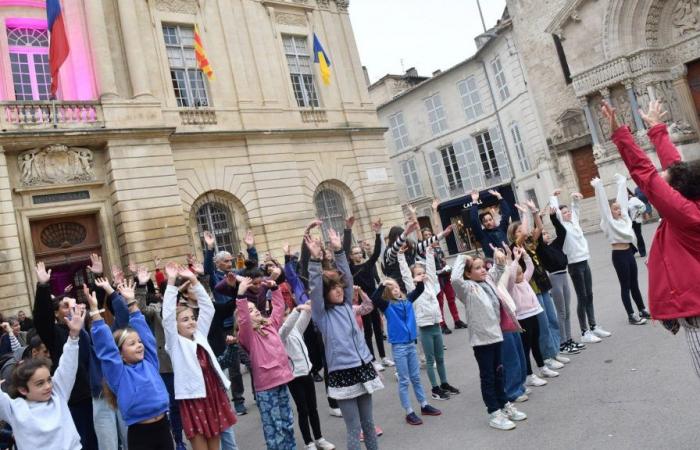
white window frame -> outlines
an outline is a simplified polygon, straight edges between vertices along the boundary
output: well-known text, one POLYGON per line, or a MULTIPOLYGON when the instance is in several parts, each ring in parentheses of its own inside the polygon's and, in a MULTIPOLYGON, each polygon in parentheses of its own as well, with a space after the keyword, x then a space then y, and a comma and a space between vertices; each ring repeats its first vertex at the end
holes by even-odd
POLYGON ((396 151, 402 151, 410 146, 409 136, 402 112, 398 112, 389 116, 389 124, 396 151))
POLYGON ((450 144, 438 149, 442 162, 443 167, 447 176, 447 187, 451 194, 465 190, 464 189, 464 181, 460 172, 454 145, 450 144))
POLYGON ((239 250, 236 225, 234 217, 230 209, 225 205, 219 202, 213 201, 204 204, 199 207, 196 213, 197 228, 202 248, 206 248, 204 237, 204 231, 211 231, 215 238, 215 251, 227 251, 233 255, 237 254, 239 250))
POLYGON ((489 180, 489 179, 501 176, 500 169, 496 156, 496 153, 491 136, 489 131, 485 131, 474 136, 477 144, 478 153, 485 179, 489 180))
POLYGON ((177 106, 183 108, 195 108, 211 106, 208 84, 205 76, 198 66, 196 60, 194 42, 194 25, 186 25, 163 23, 162 28, 164 41, 170 74, 177 106), (169 53, 171 51, 178 51, 182 65, 174 65, 169 53), (174 29, 177 42, 169 42, 169 34, 166 33, 166 29, 174 29), (192 41, 187 43, 182 32, 186 29, 192 32, 192 41), (183 75, 185 79, 180 79, 178 75, 183 75))
POLYGON ((520 168, 523 173, 527 172, 531 170, 531 165, 524 148, 520 131, 517 122, 513 122, 510 127, 511 134, 516 152, 520 168))
POLYGON ((49 38, 47 28, 21 27, 7 27, 9 57, 10 61, 10 69, 13 81, 13 91, 17 101, 45 101, 50 99, 51 76, 48 57, 49 53, 49 38), (15 43, 15 38, 21 42, 15 43), (17 92, 19 86, 22 92, 17 92))
POLYGON ((494 75, 499 93, 501 101, 505 101, 510 97, 510 93, 508 87, 507 82, 503 68, 499 57, 497 57, 492 60, 491 64, 494 75))
POLYGON ((475 76, 472 75, 466 79, 461 81, 457 84, 458 90, 461 96, 466 119, 470 121, 475 119, 483 114, 483 108, 475 76))
POLYGON ((423 196, 423 191, 418 174, 416 166, 415 158, 410 158, 400 162, 401 172, 403 176, 408 198, 409 200, 413 200, 423 196))
POLYGON ((447 130, 448 128, 445 111, 441 99, 440 94, 437 93, 423 100, 428 113, 428 118, 433 135, 439 134, 447 130))
POLYGON ((309 41, 307 36, 290 34, 282 34, 282 44, 289 72, 292 89, 298 107, 303 108, 315 108, 320 107, 320 103, 316 83, 316 79, 313 68, 314 64, 309 49, 309 41))
POLYGON ((342 193, 328 186, 316 191, 314 198, 314 204, 316 208, 317 217, 322 221, 322 232, 325 242, 329 242, 329 236, 328 232, 331 227, 340 234, 344 228, 346 216, 345 206, 342 193))

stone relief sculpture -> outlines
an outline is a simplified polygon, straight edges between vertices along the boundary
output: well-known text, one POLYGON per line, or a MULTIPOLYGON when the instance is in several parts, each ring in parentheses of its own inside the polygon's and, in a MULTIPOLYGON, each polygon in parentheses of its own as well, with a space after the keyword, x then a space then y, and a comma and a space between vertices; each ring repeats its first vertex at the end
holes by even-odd
POLYGON ((629 125, 633 128, 635 128, 635 123, 628 95, 626 91, 621 91, 614 97, 613 102, 617 110, 619 115, 623 122, 629 125))
POLYGON ((679 0, 673 10, 673 23, 679 36, 683 36, 689 33, 700 31, 700 0, 679 0))
POLYGON ((95 179, 93 154, 90 149, 77 147, 70 148, 61 144, 55 144, 41 148, 25 151, 18 156, 18 163, 21 183, 25 186, 34 186, 38 185, 93 181, 95 179))
POLYGON ((655 85, 656 98, 660 100, 668 112, 668 118, 667 122, 669 126, 669 132, 673 135, 677 136, 690 134, 694 133, 693 127, 689 124, 682 112, 674 87, 669 81, 662 81, 655 85))
POLYGON ((198 6, 198 0, 156 0, 155 4, 157 9, 161 11, 194 14, 197 12, 198 6))

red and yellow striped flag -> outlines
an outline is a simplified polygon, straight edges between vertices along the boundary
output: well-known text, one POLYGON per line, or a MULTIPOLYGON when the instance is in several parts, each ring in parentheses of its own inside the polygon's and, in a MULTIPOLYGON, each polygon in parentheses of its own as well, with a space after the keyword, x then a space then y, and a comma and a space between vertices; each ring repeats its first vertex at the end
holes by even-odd
POLYGON ((195 48, 195 54, 197 62, 198 68, 207 76, 209 80, 214 80, 214 75, 213 70, 208 60, 205 50, 204 50, 199 32, 198 26, 195 26, 194 34, 195 48))

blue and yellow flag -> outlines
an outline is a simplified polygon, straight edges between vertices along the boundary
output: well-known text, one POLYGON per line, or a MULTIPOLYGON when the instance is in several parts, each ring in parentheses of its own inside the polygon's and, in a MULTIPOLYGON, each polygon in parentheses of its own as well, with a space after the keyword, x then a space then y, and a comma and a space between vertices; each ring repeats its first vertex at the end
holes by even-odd
POLYGON ((313 36, 313 41, 314 63, 318 63, 321 76, 322 80, 325 85, 330 85, 331 79, 330 80, 331 74, 331 62, 321 44, 315 32, 313 36))

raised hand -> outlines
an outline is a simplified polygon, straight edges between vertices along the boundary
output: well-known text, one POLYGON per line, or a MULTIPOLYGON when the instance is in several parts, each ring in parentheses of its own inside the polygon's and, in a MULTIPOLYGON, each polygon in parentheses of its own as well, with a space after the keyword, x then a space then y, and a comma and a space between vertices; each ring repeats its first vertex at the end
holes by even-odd
POLYGON ((521 205, 517 203, 514 204, 514 205, 517 210, 522 214, 520 215, 527 213, 527 209, 521 205))
POLYGON ((479 199, 479 192, 476 190, 472 190, 471 195, 470 193, 471 197, 473 203, 478 203, 479 199))
POLYGON ((238 296, 242 296, 245 295, 246 291, 252 286, 252 279, 248 277, 244 277, 240 282, 239 284, 238 291, 238 296))
POLYGON ((64 288, 64 295, 66 295, 70 293, 73 289, 74 287, 71 283, 64 288))
POLYGON ((134 290, 135 286, 133 280, 127 280, 119 284, 117 288, 119 292, 128 304, 135 300, 135 294, 134 290))
POLYGON ((610 129, 613 133, 615 131, 620 127, 617 121, 616 112, 616 108, 612 107, 607 101, 603 100, 601 106, 601 112, 603 116, 607 119, 610 125, 610 129))
POLYGON ((175 263, 171 261, 166 264, 165 268, 165 272, 168 279, 173 281, 174 282, 178 275, 178 265, 175 263))
MULTIPOLYGON (((71 314, 67 317, 63 317, 69 329, 69 333, 71 337, 75 338, 79 336, 80 331, 83 327, 86 313, 84 305, 75 304, 71 308, 71 314)), ((96 304, 96 298, 95 301, 96 304)))
POLYGON ((313 228, 320 227, 323 223, 320 219, 316 218, 309 222, 306 227, 304 234, 309 234, 309 233, 313 228))
POLYGON ((90 255, 91 265, 87 266, 87 270, 96 275, 101 275, 103 272, 103 265, 101 256, 94 253, 90 255))
POLYGON ((351 217, 346 218, 345 223, 345 229, 352 229, 356 220, 354 216, 349 216, 351 217))
POLYGON ((435 199, 433 199, 431 206, 433 211, 437 211, 439 206, 440 202, 436 197, 435 199))
POLYGON ((195 274, 199 276, 204 275, 204 268, 203 264, 199 262, 195 259, 191 264, 191 267, 195 274))
POLYGON ((236 286, 237 282, 237 280, 236 275, 232 272, 228 272, 225 276, 226 283, 230 286, 232 287, 236 286))
POLYGON ((304 303, 306 304, 301 304, 297 306, 296 305, 296 310, 300 312, 306 311, 309 312, 311 311, 311 305, 308 303, 304 303))
MULTIPOLYGON (((108 279, 104 277, 99 277, 94 280, 96 286, 101 288, 106 291, 108 295, 112 293, 114 291, 108 279)), ((84 285, 84 291, 89 297, 89 291, 85 291, 86 288, 87 290, 87 285, 84 285)))
POLYGON ((411 220, 415 220, 417 216, 416 209, 412 204, 407 204, 406 206, 409 212, 409 219, 411 220))
POLYGON ((595 177, 591 180, 590 184, 592 187, 596 187, 600 182, 600 179, 597 177, 595 177))
POLYGON ((640 107, 639 112, 641 117, 647 126, 649 128, 650 128, 658 124, 663 123, 663 120, 667 114, 667 112, 663 111, 661 102, 658 100, 654 100, 649 103, 649 110, 645 113, 640 107))
POLYGON ((124 281, 124 274, 122 270, 118 266, 114 265, 112 265, 112 274, 114 283, 118 285, 119 284, 124 281))
POLYGON ((494 249, 494 260, 497 265, 502 265, 506 264, 506 257, 505 253, 501 250, 495 247, 491 247, 494 249))
POLYGON ((245 235, 244 242, 246 245, 248 249, 253 248, 255 244, 254 234, 253 234, 252 230, 248 230, 245 235))
POLYGON ((320 259, 322 254, 320 243, 311 237, 310 235, 306 234, 304 237, 304 241, 306 245, 309 250, 311 257, 315 259, 320 259))
POLYGON ((407 236, 419 229, 419 224, 417 220, 411 220, 408 224, 406 229, 404 232, 404 236, 407 236))
POLYGON ((162 259, 157 255, 156 255, 153 257, 154 261, 154 265, 155 269, 159 269, 161 267, 162 263, 162 259))
POLYGON ((525 252, 525 250, 521 247, 517 246, 513 248, 513 260, 515 261, 519 261, 523 256, 525 252))
POLYGON ((184 266, 178 266, 177 269, 177 274, 182 278, 192 281, 196 280, 196 277, 190 269, 184 266))
POLYGON ((336 231, 332 228, 328 229, 328 234, 330 246, 333 251, 340 251, 342 248, 342 242, 341 238, 336 231))
POLYGON ((499 191, 493 190, 489 190, 488 192, 492 195, 496 197, 498 201, 502 200, 502 196, 499 191))
POLYGON ((13 332, 12 328, 8 322, 2 322, 0 325, 0 326, 9 336, 13 335, 13 332))
POLYGON ((558 188, 553 191, 552 195, 558 197, 561 193, 562 192, 561 189, 558 188))
POLYGON ((537 211, 537 207, 533 200, 532 199, 528 199, 526 202, 526 204, 532 213, 537 211))
POLYGON ((136 264, 131 260, 129 260, 128 263, 128 269, 131 274, 134 275, 136 274, 137 268, 136 264))
POLYGON ((502 245, 503 251, 508 259, 511 259, 513 255, 511 248, 509 247, 507 243, 503 242, 502 245))
POLYGON ((377 220, 372 222, 372 230, 373 230, 375 234, 379 234, 381 232, 382 226, 382 220, 383 219, 379 218, 377 220))
POLYGON ((571 194, 571 197, 576 200, 581 200, 583 199, 583 195, 580 193, 576 192, 571 194))
POLYGON ((426 275, 427 274, 423 273, 418 275, 413 278, 414 283, 419 283, 424 282, 426 275))
POLYGON ((542 215, 551 215, 552 213, 552 209, 550 205, 547 205, 543 210, 541 214, 542 215))
POLYGON ((148 282, 150 278, 150 273, 146 268, 145 266, 139 266, 137 270, 137 275, 138 283, 141 285, 146 285, 148 282))
POLYGON ((272 268, 270 272, 270 277, 271 279, 276 281, 278 279, 282 272, 280 268, 276 266, 272 268))
POLYGON ((283 253, 286 255, 291 255, 291 248, 289 244, 290 243, 285 242, 283 245, 283 253))
POLYGON ((450 224, 443 230, 442 235, 443 238, 448 236, 452 233, 453 229, 453 224, 450 224))
POLYGON ((214 249, 216 241, 214 234, 211 231, 207 230, 208 231, 204 231, 203 236, 205 243, 207 246, 207 248, 211 250, 214 249))
POLYGON ((615 173, 613 177, 616 182, 619 183, 626 183, 627 179, 628 178, 623 175, 618 173, 615 173))
POLYGON ((47 271, 46 271, 44 262, 39 261, 36 266, 36 270, 38 282, 42 284, 46 284, 49 283, 51 274, 51 268, 47 271))

